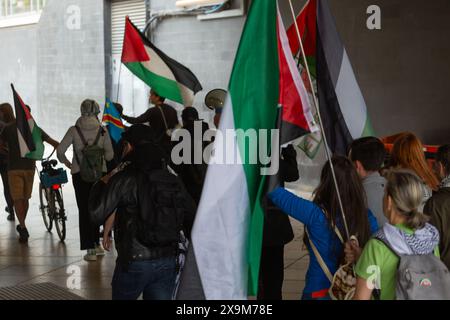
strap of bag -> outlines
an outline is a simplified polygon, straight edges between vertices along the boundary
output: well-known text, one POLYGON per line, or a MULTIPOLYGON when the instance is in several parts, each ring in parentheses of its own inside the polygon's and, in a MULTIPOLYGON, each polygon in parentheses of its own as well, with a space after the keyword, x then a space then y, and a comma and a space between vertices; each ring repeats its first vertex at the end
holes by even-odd
MULTIPOLYGON (((78 134, 79 135, 81 140, 85 147, 87 147, 89 145, 83 134, 81 130, 78 126, 75 126, 76 129, 78 134)), ((91 145, 97 145, 99 141, 101 135, 103 131, 103 128, 101 127, 99 127, 99 130, 95 139, 94 143, 91 145)))
POLYGON ((97 145, 99 141, 100 137, 103 132, 103 128, 101 127, 100 127, 95 140, 93 144, 93 145, 97 145))
POLYGON ((375 236, 375 239, 379 241, 385 245, 397 258, 401 259, 401 254, 400 256, 394 248, 393 250, 393 248, 387 240, 377 236, 375 236))
MULTIPOLYGON (((81 130, 78 126, 75 126, 76 129, 85 147, 86 147, 89 145, 84 136, 81 130)), ((93 145, 97 145, 99 141, 102 131, 103 133, 103 129, 104 128, 100 127, 97 135, 93 145)), ((74 155, 76 160, 78 164, 78 166, 81 166, 80 158, 79 157, 74 147, 74 155)), ((88 162, 88 163, 90 166, 92 165, 88 162)))
MULTIPOLYGON (((305 226, 305 231, 308 237, 309 242, 313 252, 321 268, 326 276, 330 282, 331 283, 333 283, 334 277, 320 254, 317 248, 312 241, 309 233, 306 227, 305 226)), ((342 235, 337 226, 334 226, 334 231, 341 242, 343 244, 345 243, 342 235)), ((325 211, 323 209, 324 213, 325 215, 325 211)))
POLYGON ((344 239, 342 235, 337 226, 334 226, 334 231, 341 242, 342 244, 346 243, 344 241, 344 239))
MULTIPOLYGON (((336 225, 335 225, 333 229, 338 238, 343 245, 345 242, 343 237, 340 231, 336 225)), ((326 210, 322 208, 322 210, 326 217, 327 217, 326 212, 326 210)))
POLYGON ((76 129, 78 134, 79 135, 81 140, 85 147, 88 146, 88 143, 85 138, 81 130, 78 126, 75 126, 76 129))
POLYGON ((305 231, 307 235, 313 252, 319 264, 326 276, 330 282, 331 284, 333 281, 333 276, 330 271, 328 267, 323 259, 320 254, 317 248, 312 241, 309 233, 305 226, 305 231))

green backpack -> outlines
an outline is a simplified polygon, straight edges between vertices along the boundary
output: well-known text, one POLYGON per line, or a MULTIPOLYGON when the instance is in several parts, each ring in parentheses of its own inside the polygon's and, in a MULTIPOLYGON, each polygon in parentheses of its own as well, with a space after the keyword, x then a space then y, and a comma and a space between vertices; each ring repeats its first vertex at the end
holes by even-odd
POLYGON ((82 180, 88 183, 94 183, 98 181, 102 178, 103 174, 104 154, 105 153, 104 148, 98 146, 99 139, 104 129, 100 127, 96 138, 93 144, 89 145, 82 133, 81 129, 77 125, 75 127, 84 145, 82 152, 83 157, 81 162, 76 152, 74 152, 78 163, 80 168, 80 172, 82 180))

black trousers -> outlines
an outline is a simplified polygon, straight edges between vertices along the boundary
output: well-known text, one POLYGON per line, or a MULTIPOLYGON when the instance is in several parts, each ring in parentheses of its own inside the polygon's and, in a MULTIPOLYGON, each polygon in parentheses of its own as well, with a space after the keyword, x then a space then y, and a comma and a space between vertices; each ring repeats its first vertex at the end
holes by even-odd
POLYGON ((0 166, 0 172, 2 180, 3 185, 4 195, 7 205, 10 214, 14 214, 14 203, 10 193, 7 170, 7 166, 0 166))
POLYGON ((280 245, 278 246, 263 246, 260 266, 259 285, 258 295, 257 300, 282 300, 282 290, 284 278, 284 245, 280 245))
POLYGON ((72 176, 76 199, 79 212, 79 221, 80 243, 81 250, 94 249, 97 244, 98 246, 100 235, 99 230, 99 226, 93 226, 91 222, 88 208, 90 192, 93 184, 84 182, 81 178, 81 174, 79 173, 72 176))

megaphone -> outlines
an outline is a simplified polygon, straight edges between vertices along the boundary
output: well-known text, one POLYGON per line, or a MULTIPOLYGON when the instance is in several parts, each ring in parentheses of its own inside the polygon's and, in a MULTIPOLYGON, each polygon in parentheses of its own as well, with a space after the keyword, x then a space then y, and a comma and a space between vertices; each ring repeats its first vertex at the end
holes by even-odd
POLYGON ((214 89, 207 94, 205 98, 205 104, 209 109, 214 110, 217 112, 221 112, 224 106, 227 93, 225 90, 221 89, 214 89))

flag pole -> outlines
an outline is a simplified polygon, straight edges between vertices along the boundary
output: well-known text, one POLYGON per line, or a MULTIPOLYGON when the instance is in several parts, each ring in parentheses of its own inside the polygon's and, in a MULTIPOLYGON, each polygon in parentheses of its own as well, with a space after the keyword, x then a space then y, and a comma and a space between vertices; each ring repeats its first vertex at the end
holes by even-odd
POLYGON ((117 92, 116 101, 114 102, 118 103, 119 102, 120 86, 121 74, 122 66, 122 62, 120 62, 119 73, 117 88, 117 92))
POLYGON ((320 127, 324 141, 325 149, 327 158, 330 165, 332 175, 338 198, 340 208, 343 219, 345 229, 348 241, 350 238, 350 234, 343 205, 341 196, 335 172, 330 151, 328 145, 328 143, 324 128, 319 106, 314 90, 312 79, 303 44, 297 20, 292 3, 292 0, 289 0, 290 7, 296 30, 299 42, 304 64, 307 72, 309 82, 311 87, 313 99, 316 110, 318 117, 320 127))

